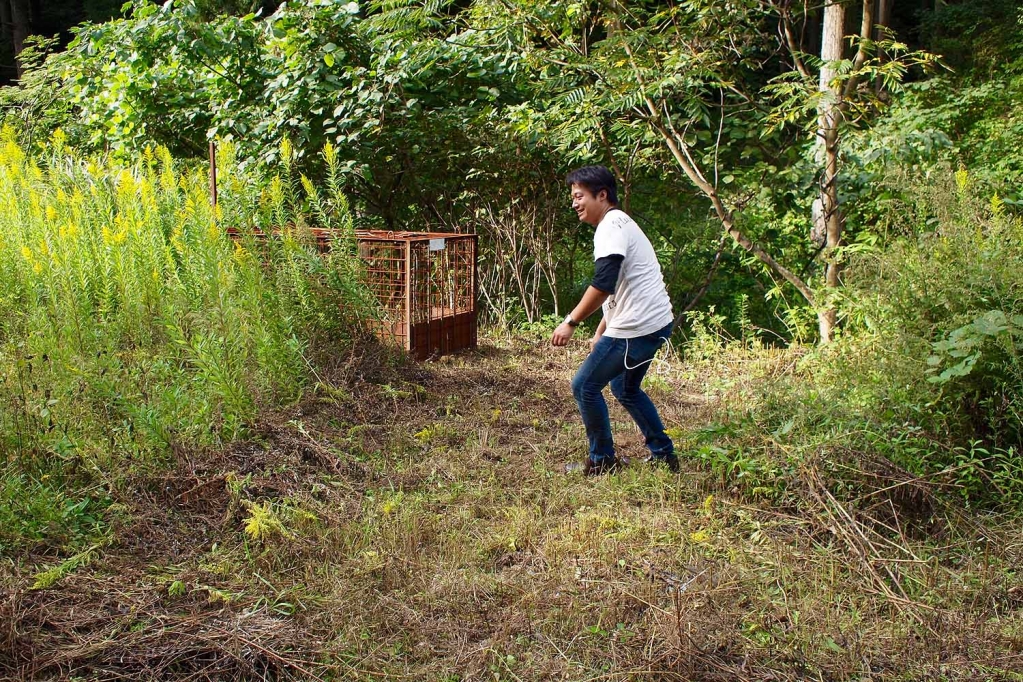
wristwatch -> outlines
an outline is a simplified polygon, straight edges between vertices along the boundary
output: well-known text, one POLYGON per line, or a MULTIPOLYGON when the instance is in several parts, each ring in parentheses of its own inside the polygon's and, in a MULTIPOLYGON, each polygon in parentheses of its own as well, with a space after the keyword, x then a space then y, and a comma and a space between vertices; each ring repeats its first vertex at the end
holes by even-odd
POLYGON ((579 326, 580 322, 576 321, 572 318, 571 313, 565 317, 564 323, 569 325, 569 326, 574 328, 579 326))

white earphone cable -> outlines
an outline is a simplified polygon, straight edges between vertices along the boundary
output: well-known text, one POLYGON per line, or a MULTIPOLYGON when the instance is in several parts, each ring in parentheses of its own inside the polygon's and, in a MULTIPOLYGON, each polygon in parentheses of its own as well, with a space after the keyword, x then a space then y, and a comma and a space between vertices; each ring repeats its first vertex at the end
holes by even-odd
MULTIPOLYGON (((637 369, 645 364, 652 363, 656 358, 656 349, 655 351, 655 355, 649 359, 638 363, 634 366, 630 366, 628 363, 629 339, 625 338, 626 346, 623 362, 626 369, 629 370, 637 369)), ((662 336, 660 338, 666 343, 670 344, 670 340, 662 336)))

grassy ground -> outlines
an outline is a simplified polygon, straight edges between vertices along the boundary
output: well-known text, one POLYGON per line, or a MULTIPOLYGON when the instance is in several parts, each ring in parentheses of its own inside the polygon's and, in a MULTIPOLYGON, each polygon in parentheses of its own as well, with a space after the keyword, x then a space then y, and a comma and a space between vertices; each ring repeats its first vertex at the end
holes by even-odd
MULTIPOLYGON (((562 464, 585 454, 585 438, 567 384, 585 349, 554 350, 541 339, 487 338, 479 351, 420 365, 392 366, 373 355, 348 359, 304 402, 254 425, 252 438, 223 452, 178 452, 174 469, 157 474, 128 473, 111 487, 110 538, 71 558, 29 554, 0 567, 0 676, 15 679, 596 680, 1023 679, 1023 541, 1010 523, 969 513, 941 495, 940 484, 914 478, 836 443, 812 457, 792 458, 778 439, 757 440, 733 424, 774 377, 793 370, 796 352, 762 352, 707 365, 675 359, 656 364, 647 386, 678 443, 684 471, 678 476, 635 463, 619 475, 593 480, 563 475, 562 464), (744 452, 772 452, 754 466, 744 452)), ((625 455, 642 458, 643 442, 623 411, 612 404, 616 436, 625 455)))

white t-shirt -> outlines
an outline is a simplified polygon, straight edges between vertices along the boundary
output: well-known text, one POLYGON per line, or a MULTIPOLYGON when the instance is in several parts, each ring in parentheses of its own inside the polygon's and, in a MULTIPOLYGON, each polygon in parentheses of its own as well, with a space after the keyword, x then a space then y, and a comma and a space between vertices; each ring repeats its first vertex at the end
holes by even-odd
POLYGON ((620 209, 610 209, 598 224, 594 237, 594 260, 615 254, 624 256, 615 290, 603 304, 603 315, 607 323, 605 335, 615 338, 634 338, 650 334, 663 328, 674 319, 670 301, 656 255, 649 240, 636 223, 620 209))

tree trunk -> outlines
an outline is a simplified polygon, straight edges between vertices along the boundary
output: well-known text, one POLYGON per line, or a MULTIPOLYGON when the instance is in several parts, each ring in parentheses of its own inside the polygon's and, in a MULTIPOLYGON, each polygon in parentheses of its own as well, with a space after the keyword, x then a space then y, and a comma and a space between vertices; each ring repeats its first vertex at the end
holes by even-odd
MULTIPOLYGON (((826 264, 825 281, 826 288, 836 288, 839 284, 840 266, 835 257, 835 252, 841 243, 843 221, 838 200, 837 178, 838 174, 839 132, 838 127, 841 120, 842 87, 833 82, 837 75, 835 63, 842 58, 842 47, 844 27, 844 4, 829 0, 824 9, 824 21, 821 51, 822 64, 819 85, 821 96, 818 112, 818 124, 815 156, 821 171, 818 197, 814 204, 814 239, 824 242, 823 256, 826 264)), ((824 345, 832 340, 837 317, 837 313, 833 305, 824 300, 824 308, 818 311, 820 342, 824 345)))
MULTIPOLYGON (((893 3, 893 0, 878 0, 877 5, 877 14, 876 25, 883 27, 888 27, 890 23, 891 11, 893 3)), ((880 38, 881 37, 880 30, 875 35, 875 39, 880 38)))
POLYGON ((4 48, 4 52, 0 52, 0 54, 4 54, 7 46, 11 46, 12 64, 0 64, 0 81, 8 79, 13 81, 17 76, 17 70, 13 60, 14 53, 13 48, 12 21, 10 4, 9 0, 0 0, 0 39, 4 48))
POLYGON ((10 20, 17 74, 19 80, 23 73, 23 67, 18 57, 24 48, 24 42, 30 33, 30 23, 31 9, 29 0, 1 0, 9 2, 10 12, 10 20))

